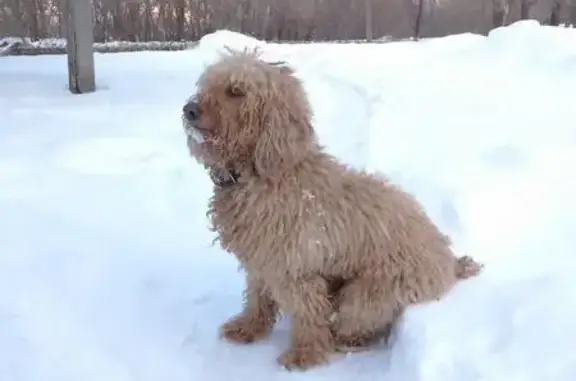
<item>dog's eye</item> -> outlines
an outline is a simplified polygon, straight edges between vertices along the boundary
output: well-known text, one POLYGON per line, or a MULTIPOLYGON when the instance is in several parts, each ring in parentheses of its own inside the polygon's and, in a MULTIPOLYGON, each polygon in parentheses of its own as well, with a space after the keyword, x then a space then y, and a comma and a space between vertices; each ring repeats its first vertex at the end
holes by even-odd
POLYGON ((245 92, 237 85, 229 85, 227 89, 227 95, 231 97, 241 97, 245 95, 245 92))

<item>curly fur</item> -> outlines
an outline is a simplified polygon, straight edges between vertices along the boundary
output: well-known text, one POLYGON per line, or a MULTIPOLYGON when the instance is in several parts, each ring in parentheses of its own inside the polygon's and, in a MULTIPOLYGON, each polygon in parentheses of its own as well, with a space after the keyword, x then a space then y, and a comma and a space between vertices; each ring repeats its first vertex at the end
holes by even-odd
POLYGON ((290 348, 279 357, 279 362, 288 368, 304 369, 327 362, 331 353, 340 348, 364 347, 387 335, 396 319, 408 305, 438 299, 458 281, 477 274, 481 266, 468 257, 457 258, 451 250, 449 238, 440 232, 415 199, 383 177, 350 169, 325 152, 318 142, 311 124, 311 109, 302 85, 287 66, 265 63, 256 52, 231 52, 207 68, 199 80, 197 92, 192 99, 197 102, 201 114, 196 124, 184 118, 190 153, 217 177, 227 176, 233 171, 239 175, 235 184, 228 187, 215 186, 208 213, 222 247, 236 256, 246 273, 245 301, 243 311, 222 325, 222 335, 233 342, 248 343, 265 338, 271 331, 280 311, 288 315, 292 322, 290 348))

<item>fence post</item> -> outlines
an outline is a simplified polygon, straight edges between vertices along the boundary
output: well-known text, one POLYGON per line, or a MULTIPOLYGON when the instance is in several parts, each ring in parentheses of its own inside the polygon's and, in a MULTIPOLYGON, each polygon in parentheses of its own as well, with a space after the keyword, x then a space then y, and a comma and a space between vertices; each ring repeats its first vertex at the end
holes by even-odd
POLYGON ((364 4, 365 8, 364 10, 365 16, 365 37, 367 41, 371 42, 373 39, 373 23, 372 4, 372 0, 365 0, 364 4))
POLYGON ((70 92, 77 94, 86 93, 95 91, 95 75, 93 45, 94 41, 93 30, 92 9, 90 0, 66 0, 67 40, 68 72, 70 92))

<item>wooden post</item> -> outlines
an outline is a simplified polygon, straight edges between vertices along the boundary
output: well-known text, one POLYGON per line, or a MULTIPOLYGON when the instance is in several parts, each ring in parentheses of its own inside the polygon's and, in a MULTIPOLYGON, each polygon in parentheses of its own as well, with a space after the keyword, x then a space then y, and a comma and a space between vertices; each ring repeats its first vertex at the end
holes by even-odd
POLYGON ((93 45, 94 41, 93 30, 92 9, 90 0, 66 0, 67 40, 69 87, 70 92, 77 94, 86 93, 95 91, 95 75, 93 45))
POLYGON ((373 39, 373 25, 372 4, 372 0, 365 0, 365 4, 364 2, 365 8, 365 36, 367 40, 367 41, 371 42, 373 39))

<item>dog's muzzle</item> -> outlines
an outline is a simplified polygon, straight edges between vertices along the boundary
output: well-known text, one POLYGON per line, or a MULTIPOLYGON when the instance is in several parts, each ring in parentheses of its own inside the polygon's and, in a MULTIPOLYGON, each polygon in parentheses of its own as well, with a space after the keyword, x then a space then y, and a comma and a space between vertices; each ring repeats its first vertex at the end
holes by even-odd
POLYGON ((194 101, 190 101, 184 105, 182 111, 182 115, 184 122, 185 131, 189 139, 199 144, 203 143, 205 139, 204 138, 201 133, 196 127, 199 121, 200 112, 199 108, 198 103, 194 101))
POLYGON ((188 121, 194 123, 198 121, 200 116, 200 111, 198 103, 194 101, 190 101, 184 105, 182 110, 184 118, 188 121))

